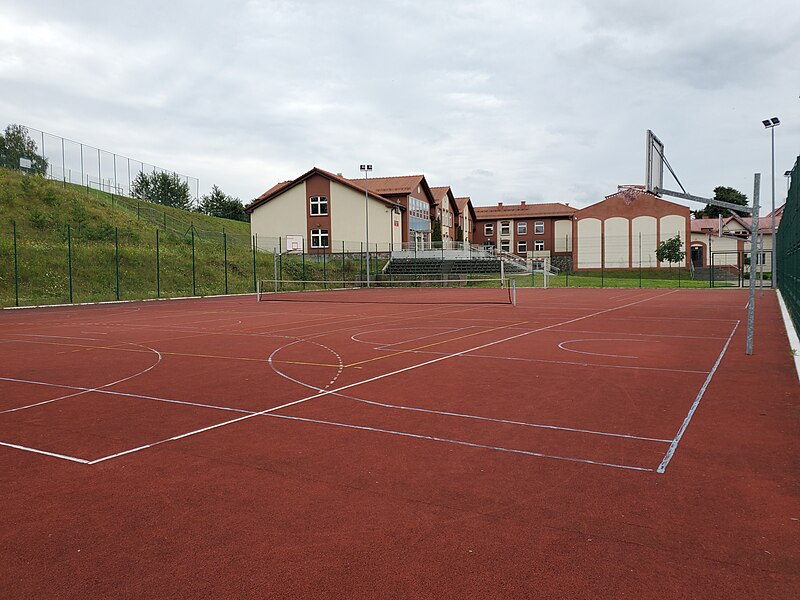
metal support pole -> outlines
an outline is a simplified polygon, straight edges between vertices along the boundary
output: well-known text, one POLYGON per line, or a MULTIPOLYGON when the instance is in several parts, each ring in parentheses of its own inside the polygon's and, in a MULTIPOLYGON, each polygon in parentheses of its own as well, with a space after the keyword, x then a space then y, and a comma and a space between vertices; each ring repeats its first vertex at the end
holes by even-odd
POLYGON ((755 280, 753 270, 753 250, 755 246, 758 227, 760 191, 761 176, 759 172, 754 175, 754 183, 753 206, 750 240, 751 257, 750 264, 749 297, 748 308, 747 336, 746 341, 746 355, 752 355, 753 351, 754 320, 755 310, 755 280))

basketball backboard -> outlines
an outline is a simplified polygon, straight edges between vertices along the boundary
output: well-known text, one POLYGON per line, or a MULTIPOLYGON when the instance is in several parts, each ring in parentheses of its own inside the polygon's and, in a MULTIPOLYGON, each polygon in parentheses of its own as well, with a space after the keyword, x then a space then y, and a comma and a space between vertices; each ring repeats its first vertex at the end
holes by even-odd
POLYGON ((655 135, 651 130, 647 130, 646 137, 646 160, 645 189, 649 192, 660 195, 660 191, 663 187, 664 157, 664 145, 655 135))

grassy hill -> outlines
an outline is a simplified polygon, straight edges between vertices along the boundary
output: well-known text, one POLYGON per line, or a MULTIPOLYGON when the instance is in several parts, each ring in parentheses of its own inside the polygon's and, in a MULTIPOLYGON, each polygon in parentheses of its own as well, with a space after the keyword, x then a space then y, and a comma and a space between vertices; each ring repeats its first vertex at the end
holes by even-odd
MULTIPOLYGON (((31 305, 70 302, 80 302, 219 294, 227 291, 231 293, 253 292, 254 256, 250 246, 249 224, 197 214, 121 197, 94 190, 0 169, 0 306, 31 305), (192 255, 192 235, 194 231, 194 270, 192 255)), ((256 253, 257 278, 272 277, 272 254, 256 253)))

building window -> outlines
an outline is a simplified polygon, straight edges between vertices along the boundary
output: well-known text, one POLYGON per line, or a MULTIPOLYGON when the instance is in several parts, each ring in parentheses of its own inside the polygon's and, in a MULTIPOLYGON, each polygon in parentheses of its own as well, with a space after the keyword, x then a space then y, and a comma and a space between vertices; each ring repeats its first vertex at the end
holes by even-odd
POLYGON ((494 225, 490 223, 488 223, 484 225, 484 234, 487 236, 492 236, 494 233, 494 225))
POLYGON ((540 221, 536 221, 535 224, 534 233, 537 234, 543 234, 544 232, 544 222, 540 221))
POLYGON ((535 240, 534 243, 534 251, 544 251, 545 247, 544 240, 535 240))
POLYGON ((322 229, 312 229, 311 232, 311 248, 327 248, 329 245, 329 234, 328 230, 322 229))
POLYGON ((522 221, 524 222, 518 222, 517 225, 517 234, 520 235, 526 235, 527 233, 527 222, 522 221))
POLYGON ((527 241, 523 240, 522 241, 518 241, 517 246, 517 251, 519 254, 523 254, 527 252, 527 241))
POLYGON ((510 250, 510 241, 508 240, 502 240, 500 243, 500 250, 503 252, 509 252, 510 250))
POLYGON ((500 223, 500 235, 510 235, 510 230, 511 226, 509 221, 504 221, 500 223))
POLYGON ((485 241, 484 244, 484 249, 487 249, 485 250, 490 251, 494 249, 494 244, 490 241, 485 241))
POLYGON ((328 201, 327 197, 323 196, 311 196, 310 199, 310 214, 314 216, 323 215, 328 215, 328 201))

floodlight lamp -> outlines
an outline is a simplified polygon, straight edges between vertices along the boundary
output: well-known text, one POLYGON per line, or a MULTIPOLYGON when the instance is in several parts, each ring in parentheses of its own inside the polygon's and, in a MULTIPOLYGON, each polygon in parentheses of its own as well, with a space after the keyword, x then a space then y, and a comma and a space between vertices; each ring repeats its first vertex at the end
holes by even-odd
MULTIPOLYGON (((763 120, 762 122, 765 128, 769 128, 771 125, 771 121, 769 120, 763 120)), ((363 170, 363 166, 362 164, 362 168, 363 170)))
POLYGON ((780 123, 780 122, 779 118, 775 117, 772 117, 771 120, 773 126, 779 125, 780 123))
POLYGON ((361 166, 360 164, 360 170, 363 171, 371 171, 373 168, 371 164, 367 164, 367 165, 362 164, 361 166))

